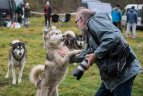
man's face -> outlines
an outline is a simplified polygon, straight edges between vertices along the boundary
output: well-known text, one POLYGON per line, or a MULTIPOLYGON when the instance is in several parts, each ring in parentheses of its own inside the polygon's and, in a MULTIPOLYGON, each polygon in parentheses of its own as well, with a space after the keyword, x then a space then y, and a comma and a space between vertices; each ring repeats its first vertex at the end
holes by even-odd
POLYGON ((75 23, 76 23, 78 28, 81 30, 81 34, 84 35, 85 35, 86 29, 86 21, 81 18, 82 17, 76 16, 76 20, 75 23))

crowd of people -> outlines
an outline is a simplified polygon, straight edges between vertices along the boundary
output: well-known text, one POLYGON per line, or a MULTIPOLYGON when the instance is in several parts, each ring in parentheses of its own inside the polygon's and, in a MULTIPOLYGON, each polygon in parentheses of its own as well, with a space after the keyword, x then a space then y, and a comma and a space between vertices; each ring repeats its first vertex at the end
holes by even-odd
MULTIPOLYGON (((30 24, 30 6, 28 2, 24 4, 22 3, 20 3, 16 8, 16 20, 15 21, 19 23, 21 26, 25 26, 30 24)), ((48 0, 43 8, 44 13, 45 25, 46 26, 50 26, 51 24, 51 19, 52 9, 51 9, 49 1, 48 0)))

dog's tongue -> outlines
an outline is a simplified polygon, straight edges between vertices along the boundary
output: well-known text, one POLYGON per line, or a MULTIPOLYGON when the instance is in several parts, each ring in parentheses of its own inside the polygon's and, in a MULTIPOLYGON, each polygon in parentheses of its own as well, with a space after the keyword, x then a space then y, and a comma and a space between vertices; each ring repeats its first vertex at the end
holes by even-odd
POLYGON ((68 52, 69 54, 69 49, 66 47, 62 47, 58 49, 60 50, 58 51, 61 56, 64 57, 68 52))

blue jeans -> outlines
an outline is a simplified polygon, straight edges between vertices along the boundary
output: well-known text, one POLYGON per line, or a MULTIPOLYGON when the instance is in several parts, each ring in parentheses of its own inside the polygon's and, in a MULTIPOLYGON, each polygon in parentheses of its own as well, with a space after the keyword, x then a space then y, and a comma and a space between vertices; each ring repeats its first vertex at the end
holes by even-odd
POLYGON ((133 82, 136 76, 133 77, 127 81, 121 84, 115 88, 113 92, 109 92, 111 91, 107 89, 106 88, 103 82, 102 82, 100 87, 96 93, 95 96, 131 96, 132 90, 133 82))

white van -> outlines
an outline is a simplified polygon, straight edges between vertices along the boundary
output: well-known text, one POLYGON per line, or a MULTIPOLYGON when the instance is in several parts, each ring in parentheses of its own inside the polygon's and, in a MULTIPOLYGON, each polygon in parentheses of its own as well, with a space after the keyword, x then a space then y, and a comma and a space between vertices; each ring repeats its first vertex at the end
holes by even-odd
POLYGON ((137 27, 139 27, 143 28, 143 4, 128 4, 124 9, 122 15, 122 21, 121 22, 123 26, 126 26, 126 22, 127 18, 126 15, 129 9, 133 6, 134 6, 138 13, 138 16, 137 27))

